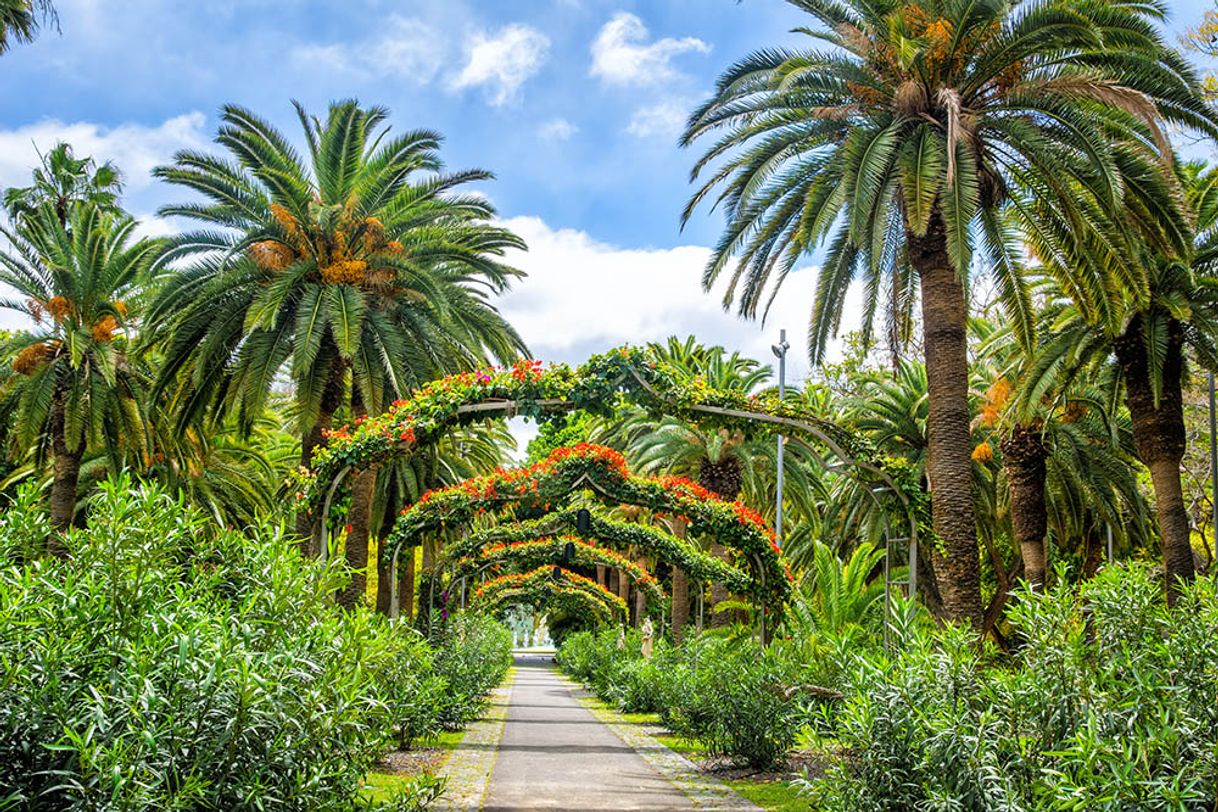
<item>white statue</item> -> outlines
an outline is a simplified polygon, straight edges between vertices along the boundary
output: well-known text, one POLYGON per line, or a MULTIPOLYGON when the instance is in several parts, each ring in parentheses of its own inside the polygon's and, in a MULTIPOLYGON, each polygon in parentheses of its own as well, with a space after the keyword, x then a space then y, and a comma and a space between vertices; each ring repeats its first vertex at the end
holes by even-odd
POLYGON ((654 627, 651 618, 649 617, 644 619, 641 628, 642 637, 641 650, 643 658, 650 659, 653 653, 654 635, 654 627))

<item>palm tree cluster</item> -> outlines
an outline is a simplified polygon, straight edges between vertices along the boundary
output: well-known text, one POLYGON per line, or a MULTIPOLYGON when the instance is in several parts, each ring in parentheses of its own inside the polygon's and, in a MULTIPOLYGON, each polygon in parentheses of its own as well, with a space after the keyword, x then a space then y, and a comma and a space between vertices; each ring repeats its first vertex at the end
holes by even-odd
MULTIPOLYGON (((864 292, 863 342, 883 338, 898 369, 887 388, 912 375, 907 352, 918 331, 925 379, 925 444, 907 451, 924 469, 933 510, 935 583, 947 616, 981 625, 987 616, 980 587, 989 516, 979 513, 978 458, 1000 450, 1007 487, 994 493, 994 512, 1007 502, 1030 581, 1044 582, 1044 528, 1065 495, 1048 493, 1047 472, 1094 430, 1117 439, 1120 425, 1092 426, 1088 403, 1125 406, 1134 453, 1150 473, 1169 594, 1195 571, 1179 470, 1185 443, 1181 399, 1190 360, 1213 369, 1212 170, 1179 160, 1165 134, 1169 127, 1218 134, 1218 118, 1187 61, 1161 38, 1165 4, 1100 0, 920 0, 789 0, 808 17, 809 47, 762 49, 727 69, 710 99, 691 114, 683 143, 710 143, 692 173, 698 185, 684 217, 704 202, 723 208, 728 223, 703 275, 707 288, 726 276, 726 301, 748 317, 766 310, 797 263, 823 248, 808 333, 813 360, 821 360, 839 325, 846 291, 858 280, 864 292), (991 290, 1009 357, 993 359, 1001 373, 985 421, 997 437, 980 452, 974 445, 976 341, 970 340, 970 301, 982 285, 991 290)), ((1111 500, 1092 492, 1097 471, 1075 471, 1082 504, 1068 508, 1118 525, 1111 500)))
MULTIPOLYGON (((283 511, 294 447, 306 468, 332 423, 377 414, 427 380, 493 362, 515 361, 525 346, 492 303, 521 273, 504 262, 505 251, 524 247, 518 236, 492 223, 494 209, 467 185, 492 178, 486 171, 445 172, 440 156, 440 135, 424 130, 390 133, 385 109, 344 101, 332 104, 323 120, 297 107, 306 151, 302 156, 275 127, 243 107, 224 107, 216 142, 221 152, 183 151, 153 174, 194 196, 159 213, 199 225, 168 239, 140 238, 135 220, 120 208, 121 176, 116 167, 76 156, 66 143, 46 153, 29 186, 5 192, 7 252, 0 254, 0 280, 17 293, 0 304, 27 317, 36 327, 8 336, 0 397, 14 417, 7 428, 7 483, 49 479, 52 524, 61 531, 80 521, 81 497, 105 475, 127 468, 167 484, 208 509, 220 523, 243 523, 283 511)), ((428 487, 497 467, 509 442, 501 428, 476 427, 417 461, 365 473, 355 483, 349 508, 346 554, 357 575, 344 597, 348 603, 361 599, 369 542, 403 504, 428 487)))

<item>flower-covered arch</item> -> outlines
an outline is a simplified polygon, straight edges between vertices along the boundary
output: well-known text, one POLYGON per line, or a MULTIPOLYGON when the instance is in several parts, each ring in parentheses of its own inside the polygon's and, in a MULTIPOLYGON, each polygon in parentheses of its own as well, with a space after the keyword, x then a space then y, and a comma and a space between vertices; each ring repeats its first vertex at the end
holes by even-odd
MULTIPOLYGON (((299 496, 304 510, 327 515, 337 489, 348 474, 396 455, 409 456, 418 446, 431 443, 454 427, 482 418, 521 415, 538 418, 579 410, 608 415, 623 397, 653 412, 751 434, 759 430, 799 435, 828 452, 843 468, 868 485, 868 493, 894 497, 888 508, 898 526, 907 525, 912 554, 920 537, 932 538, 929 501, 914 471, 904 461, 884 454, 860 434, 820 418, 797 401, 783 400, 772 390, 753 395, 708 387, 704 379, 686 377, 647 348, 625 347, 592 358, 575 370, 565 365, 543 366, 538 361, 522 361, 510 368, 465 373, 429 383, 407 400, 397 402, 383 414, 331 433, 329 444, 315 456, 315 470, 306 473, 299 496)), ((315 546, 325 554, 327 521, 314 521, 315 546)))
POLYGON ((564 567, 590 567, 601 565, 619 570, 646 595, 648 601, 659 605, 667 595, 657 580, 644 568, 617 552, 575 536, 559 536, 486 544, 456 558, 453 562, 453 578, 463 578, 483 570, 506 566, 515 566, 525 570, 532 570, 548 564, 552 566, 561 562, 564 567))
POLYGON ((558 596, 568 597, 583 596, 576 601, 593 610, 595 614, 606 620, 625 617, 628 611, 625 601, 594 581, 569 570, 559 568, 556 574, 553 566, 542 566, 528 572, 504 575, 482 584, 475 592, 471 606, 488 611, 514 603, 537 604, 544 601, 550 603, 558 596))
POLYGON ((682 518, 692 533, 714 538, 750 569, 749 582, 744 592, 760 604, 780 612, 790 592, 791 575, 774 540, 773 532, 759 515, 739 502, 726 502, 690 480, 676 477, 644 477, 631 474, 621 453, 592 443, 558 449, 536 465, 469 479, 456 486, 429 492, 402 512, 385 542, 385 554, 392 556, 399 547, 418 545, 425 533, 456 524, 466 524, 479 515, 518 505, 546 509, 566 505, 584 489, 608 505, 631 504, 682 518))
MULTIPOLYGON (((597 513, 589 513, 587 529, 580 531, 583 538, 618 550, 634 548, 643 551, 672 566, 679 568, 695 581, 721 584, 732 593, 745 593, 749 590, 750 574, 706 553, 693 544, 655 526, 614 520, 597 513)), ((451 544, 446 552, 449 557, 472 556, 481 548, 491 544, 520 542, 579 530, 579 510, 571 508, 554 511, 540 518, 506 523, 467 535, 451 544)))

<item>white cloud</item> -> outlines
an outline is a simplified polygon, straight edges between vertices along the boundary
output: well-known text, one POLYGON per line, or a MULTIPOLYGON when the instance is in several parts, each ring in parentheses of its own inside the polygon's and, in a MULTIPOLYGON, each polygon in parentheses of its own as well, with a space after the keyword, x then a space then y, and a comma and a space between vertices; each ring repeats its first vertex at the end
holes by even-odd
POLYGON ((568 140, 578 132, 578 126, 563 118, 556 118, 542 124, 538 130, 538 135, 545 140, 568 140))
MULTIPOLYGON (((511 255, 510 261, 529 274, 498 303, 501 311, 518 329, 537 359, 578 364, 590 355, 626 343, 636 344, 693 334, 706 344, 719 344, 770 364, 779 328, 786 328, 792 348, 788 356, 788 381, 799 382, 809 373, 805 330, 814 295, 815 274, 807 267, 789 275, 765 325, 757 321, 746 321, 722 309, 722 291, 703 293, 700 276, 711 251, 702 246, 684 246, 666 249, 630 249, 599 242, 584 231, 552 228, 537 217, 516 217, 502 223, 526 239, 530 251, 511 255)), ((858 327, 859 292, 852 286, 841 325, 844 332, 858 327)))
POLYGON ((0 188, 29 184, 31 170, 38 162, 38 153, 47 151, 59 141, 71 143, 77 156, 90 156, 99 162, 111 160, 121 169, 127 191, 145 188, 153 182, 150 173, 155 166, 167 163, 178 149, 202 147, 207 140, 204 130, 206 119, 202 112, 190 112, 152 126, 130 123, 109 127, 90 122, 67 123, 53 119, 47 119, 11 130, 0 130, 0 188))
POLYGON ((516 99, 523 84, 539 71, 547 56, 550 43, 548 37, 530 26, 514 23, 506 26, 494 34, 475 33, 467 46, 467 61, 463 69, 452 81, 452 88, 458 90, 476 86, 486 86, 491 105, 500 106, 516 99))
POLYGON ((680 101, 667 101, 637 109, 625 129, 629 134, 642 138, 657 137, 675 139, 684 128, 690 106, 680 101))
POLYGON ((407 80, 419 85, 425 85, 435 78, 445 58, 443 38, 432 28, 419 20, 392 14, 377 34, 356 42, 341 44, 301 44, 291 50, 290 58, 294 65, 301 68, 365 76, 391 77, 407 80))
POLYGON ((679 75, 671 63, 674 57, 684 53, 710 53, 710 45, 695 37, 664 38, 647 45, 648 30, 640 18, 627 12, 619 12, 603 26, 591 48, 592 56, 591 74, 610 84, 627 85, 661 84, 679 75))

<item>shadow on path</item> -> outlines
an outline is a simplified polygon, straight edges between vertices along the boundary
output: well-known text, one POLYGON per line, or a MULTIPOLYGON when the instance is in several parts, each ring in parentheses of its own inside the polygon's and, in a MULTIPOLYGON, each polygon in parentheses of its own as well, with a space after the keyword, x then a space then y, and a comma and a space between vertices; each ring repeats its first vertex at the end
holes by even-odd
POLYGON ((575 699, 574 690, 558 678, 549 655, 517 655, 517 673, 504 732, 483 809, 487 812, 528 812, 532 810, 678 810, 695 808, 690 799, 575 699))

